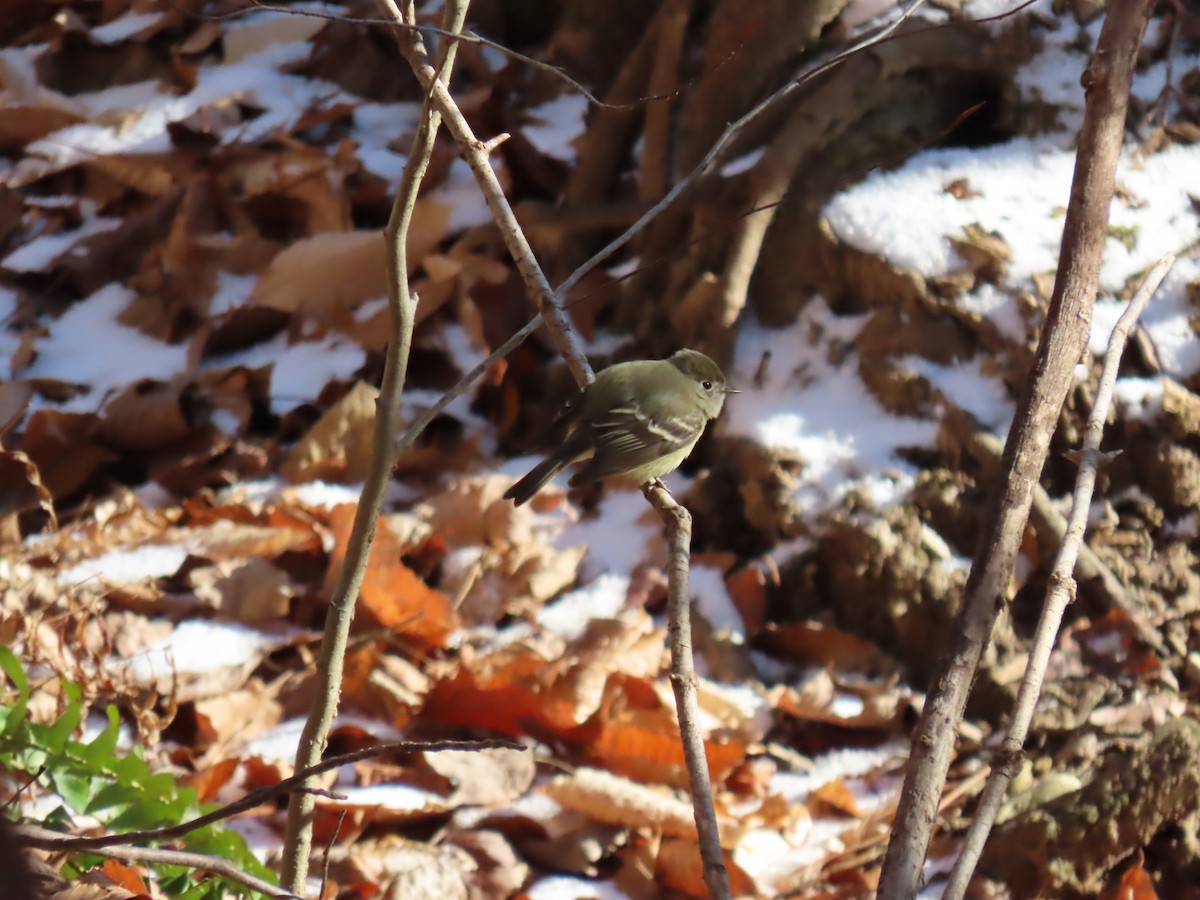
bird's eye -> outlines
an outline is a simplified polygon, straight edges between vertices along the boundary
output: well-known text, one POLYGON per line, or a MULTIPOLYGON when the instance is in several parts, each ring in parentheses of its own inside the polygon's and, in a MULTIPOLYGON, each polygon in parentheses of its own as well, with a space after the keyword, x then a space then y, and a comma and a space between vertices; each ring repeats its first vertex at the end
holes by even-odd
POLYGON ((702 387, 707 391, 713 389, 713 382, 709 380, 702 381, 702 387))

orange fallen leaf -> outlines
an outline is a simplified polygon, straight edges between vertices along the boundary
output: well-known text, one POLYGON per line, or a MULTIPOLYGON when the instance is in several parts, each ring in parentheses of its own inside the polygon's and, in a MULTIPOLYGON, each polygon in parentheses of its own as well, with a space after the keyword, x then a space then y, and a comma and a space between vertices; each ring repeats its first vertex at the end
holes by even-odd
MULTIPOLYGON (((443 648, 449 636, 459 624, 450 599, 445 594, 430 587, 400 559, 405 548, 387 525, 381 522, 377 525, 374 539, 359 595, 359 606, 373 617, 378 624, 405 636, 416 639, 428 648, 443 648)), ((344 564, 346 549, 356 510, 356 504, 344 504, 335 508, 330 514, 330 525, 334 535, 335 543, 328 571, 332 580, 344 564)))
POLYGON ((135 894, 148 895, 149 890, 140 875, 132 868, 114 859, 106 859, 101 866, 101 871, 116 884, 135 894))

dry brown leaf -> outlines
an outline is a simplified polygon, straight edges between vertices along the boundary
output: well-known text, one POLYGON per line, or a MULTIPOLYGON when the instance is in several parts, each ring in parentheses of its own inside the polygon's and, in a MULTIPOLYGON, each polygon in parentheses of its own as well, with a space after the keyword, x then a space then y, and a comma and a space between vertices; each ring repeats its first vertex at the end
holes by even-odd
POLYGON ((317 480, 359 482, 365 478, 371 459, 378 389, 359 381, 322 416, 309 431, 289 452, 280 467, 281 474, 294 484, 317 480))
MULTIPOLYGON (((379 231, 323 232, 292 244, 273 259, 255 287, 250 302, 296 313, 351 330, 353 309, 366 301, 387 296, 387 262, 385 236, 379 231)), ((445 236, 451 208, 424 198, 417 202, 410 231, 407 252, 411 272, 445 236)))
POLYGON ((276 727, 281 722, 283 713, 281 704, 256 679, 252 679, 245 687, 219 696, 201 699, 195 702, 195 712, 204 718, 214 734, 214 749, 227 751, 243 745, 276 727))
POLYGON ((82 489, 96 474, 101 465, 116 459, 116 455, 93 441, 98 418, 90 414, 68 413, 42 408, 31 415, 22 436, 21 447, 35 462, 45 486, 56 499, 68 496, 82 489))
POLYGON ((724 579, 728 593, 743 622, 747 635, 757 635, 763 627, 766 617, 767 593, 767 577, 760 565, 743 565, 730 572, 724 579))
POLYGON ((272 622, 285 619, 289 611, 294 589, 287 575, 263 558, 255 556, 244 559, 225 560, 214 565, 201 567, 188 572, 187 579, 196 595, 221 613, 223 618, 247 624, 272 622))
POLYGON ((823 784, 816 788, 810 793, 809 804, 814 807, 814 812, 821 810, 844 816, 862 819, 864 815, 853 793, 841 778, 837 778, 823 784))
POLYGON ((428 843, 409 840, 392 835, 376 839, 357 841, 350 850, 347 862, 354 872, 352 883, 375 886, 379 900, 469 900, 464 876, 476 867, 473 858, 460 848, 449 845, 433 846, 428 843))
POLYGON ((574 703, 549 695, 547 688, 568 665, 562 660, 563 644, 543 636, 543 647, 537 649, 529 644, 503 646, 479 657, 467 646, 460 653, 460 664, 454 675, 438 682, 428 694, 422 715, 440 722, 494 731, 506 735, 515 736, 525 733, 532 723, 562 734, 574 728, 574 703))
MULTIPOLYGON (((245 155, 227 169, 226 177, 238 184, 242 196, 249 200, 256 222, 281 223, 269 231, 276 233, 286 227, 285 233, 305 238, 323 232, 345 232, 353 227, 344 187, 332 171, 336 164, 321 150, 289 141, 286 155, 269 149, 245 155)), ((345 112, 354 108, 337 104, 345 112)), ((305 126, 297 122, 294 128, 298 130, 305 126)))
POLYGON ((224 34, 224 28, 222 24, 215 21, 200 21, 193 32, 177 46, 181 55, 189 56, 203 53, 224 34))
MULTIPOLYGON (((361 309, 351 322, 340 325, 341 329, 365 349, 380 352, 386 348, 391 330, 391 308, 385 303, 381 303, 368 316, 361 309)), ((418 299, 414 324, 420 324, 448 303, 456 295, 457 287, 454 281, 435 282, 427 278, 413 277, 411 291, 418 299)))
POLYGON ((521 545, 504 544, 498 547, 465 548, 465 555, 451 553, 443 570, 442 587, 458 599, 457 609, 464 622, 471 624, 495 624, 505 616, 526 614, 535 611, 577 581, 579 566, 586 552, 585 545, 559 550, 542 542, 521 545))
POLYGON ((214 765, 198 771, 189 775, 183 780, 186 785, 196 790, 199 803, 211 803, 215 801, 219 793, 231 780, 238 770, 241 760, 231 757, 222 760, 214 765))
MULTIPOLYGON (((47 528, 55 532, 58 527, 51 493, 43 483, 37 465, 24 452, 0 450, 0 518, 18 515, 36 506, 42 509, 48 516, 47 528)), ((19 543, 21 536, 18 529, 15 535, 19 543)))
MULTIPOLYGON (((458 627, 457 617, 447 596, 429 586, 400 560, 405 547, 383 521, 377 525, 367 567, 360 589, 358 604, 379 624, 407 637, 414 638, 429 648, 443 648, 450 634, 458 627)), ((342 566, 356 508, 352 503, 334 508, 329 519, 336 544, 327 571, 327 588, 342 566)))
POLYGON ((642 785, 600 769, 581 767, 571 774, 557 777, 540 789, 565 808, 595 821, 637 829, 652 829, 663 834, 695 839, 696 831, 692 806, 673 792, 660 788, 642 785))
POLYGON ((778 710, 803 720, 818 721, 850 728, 886 729, 894 726, 903 716, 910 702, 908 694, 889 683, 838 688, 828 672, 821 672, 808 679, 801 689, 781 685, 770 692, 772 702, 778 710))
POLYGON ((100 870, 117 885, 135 894, 149 895, 149 890, 140 875, 133 869, 127 865, 115 859, 107 859, 100 865, 100 870))
POLYGON ((109 154, 89 157, 83 166, 102 174, 113 182, 119 190, 131 189, 152 197, 165 197, 177 190, 180 185, 174 170, 178 167, 178 161, 166 154, 109 154))
POLYGON ((511 897, 527 882, 530 872, 530 866, 519 857, 507 839, 497 831, 476 829, 454 833, 447 836, 447 841, 460 847, 470 854, 476 865, 476 869, 465 874, 475 897, 511 897))
POLYGON ((465 477, 457 480, 447 489, 420 506, 420 514, 428 519, 435 531, 445 534, 452 546, 463 546, 505 543, 517 545, 541 543, 536 534, 538 515, 526 506, 516 507, 502 497, 511 485, 511 479, 500 475, 465 477))
POLYGON ((142 379, 128 386, 106 404, 96 431, 97 439, 106 445, 124 451, 145 452, 157 450, 182 440, 206 423, 210 406, 202 388, 190 376, 184 375, 164 382, 153 379, 142 379))
POLYGON ((528 790, 536 773, 536 764, 532 753, 495 749, 476 751, 450 751, 426 752, 423 757, 428 766, 449 780, 456 788, 446 802, 451 805, 496 806, 513 802, 528 790))
MULTIPOLYGON (((620 620, 597 619, 589 623, 584 634, 570 645, 562 658, 570 663, 570 667, 547 692, 548 698, 556 698, 561 706, 572 710, 572 723, 581 724, 604 706, 608 709, 614 702, 621 703, 630 687, 644 682, 659 674, 664 660, 664 629, 655 628, 648 614, 639 609, 620 620), (609 688, 611 675, 625 676, 609 688)), ((611 713, 610 709, 604 716, 606 721, 611 713)))
POLYGON ((76 112, 67 109, 43 106, 6 105, 0 108, 0 151, 10 154, 21 153, 26 145, 60 129, 82 122, 84 118, 76 112))
POLYGON ((763 641, 766 648, 782 659, 850 672, 868 670, 874 672, 888 672, 894 667, 875 644, 859 636, 828 625, 811 621, 794 621, 768 624, 763 633, 763 641))
MULTIPOLYGON (((689 781, 674 710, 661 706, 657 708, 627 708, 616 711, 606 711, 598 716, 595 725, 597 731, 580 750, 590 763, 642 782, 667 784, 684 788, 689 781)), ((705 751, 711 779, 716 782, 723 780, 746 756, 747 748, 743 742, 728 736, 720 738, 714 736, 705 740, 705 751)))
POLYGON ((32 386, 26 382, 9 380, 0 384, 0 437, 23 418, 34 393, 32 386))
POLYGON ((1144 868, 1144 852, 1138 848, 1133 863, 1117 878, 1109 878, 1109 886, 1100 894, 1100 900, 1158 900, 1159 896, 1155 888, 1153 877, 1144 868))
MULTIPOLYGON (((703 865, 698 845, 694 840, 678 839, 664 839, 660 845, 655 867, 655 880, 664 888, 682 893, 688 896, 704 898, 709 896, 703 873, 703 865)), ((730 854, 723 853, 731 894, 735 897, 755 896, 756 891, 754 881, 734 861, 730 854)))
POLYGON ((315 318, 321 322, 347 323, 354 308, 365 301, 385 296, 387 292, 385 237, 379 231, 347 231, 322 233, 294 243, 279 253, 270 263, 257 284, 250 302, 315 318))
POLYGON ((317 550, 321 548, 321 538, 311 525, 292 520, 279 526, 248 524, 232 520, 219 519, 211 524, 193 528, 170 529, 163 534, 165 539, 186 543, 195 555, 218 561, 251 557, 272 558, 289 551, 317 550))

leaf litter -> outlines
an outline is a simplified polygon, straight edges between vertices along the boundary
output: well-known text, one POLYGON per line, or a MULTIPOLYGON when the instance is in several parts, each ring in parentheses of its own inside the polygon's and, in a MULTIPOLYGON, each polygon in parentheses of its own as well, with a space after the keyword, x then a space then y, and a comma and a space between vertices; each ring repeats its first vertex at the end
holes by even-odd
MULTIPOLYGON (((68 3, 57 17, 26 9, 0 57, 3 212, 0 233, 3 487, 0 633, 29 663, 81 684, 90 703, 118 702, 137 738, 217 803, 287 775, 310 694, 314 649, 366 466, 386 327, 383 226, 417 112, 415 102, 370 65, 366 30, 265 11, 222 22, 114 4, 101 25, 93 8, 68 3), (341 40, 361 64, 329 71, 341 40)), ((630 897, 704 893, 664 652, 664 553, 655 522, 636 491, 616 486, 598 502, 555 488, 517 510, 500 498, 527 458, 501 460, 542 417, 520 380, 566 385, 527 356, 502 364, 439 419, 400 464, 362 588, 331 751, 402 737, 517 736, 530 751, 399 755, 333 772, 318 805, 318 840, 331 843, 331 895, 630 897)), ((887 324, 815 301, 785 330, 746 323, 734 352, 734 380, 755 388, 730 407, 723 439, 746 437, 790 463, 779 481, 786 510, 764 505, 754 527, 772 533, 764 561, 721 550, 693 570, 704 732, 730 874, 740 893, 765 897, 868 889, 898 786, 904 733, 923 700, 885 627, 810 607, 830 543, 817 532, 832 520, 878 548, 853 584, 880 590, 879 604, 908 605, 900 632, 930 634, 923 611, 956 576, 912 575, 895 549, 912 532, 948 572, 964 560, 934 498, 922 500, 923 533, 897 512, 883 527, 876 516, 928 490, 914 448, 931 450, 944 436, 934 411, 960 409, 999 434, 1013 413, 1003 367, 1027 351, 1029 307, 1053 267, 1071 155, 1067 120, 1058 131, 979 152, 930 151, 837 195, 823 212, 836 241, 953 296, 954 315, 1000 346, 1001 362, 924 345, 889 344, 887 324), (897 382, 925 384, 930 403, 906 403, 897 382)), ((420 300, 406 411, 420 409, 530 314, 465 164, 440 147, 414 217, 409 271, 420 300)), ((1092 344, 1098 352, 1129 281, 1158 252, 1195 237, 1196 148, 1182 143, 1125 158, 1092 344)), ((1163 411, 1187 438, 1199 347, 1189 320, 1196 263, 1182 258, 1145 323, 1162 365, 1157 376, 1118 386, 1120 430, 1143 433, 1163 411)), ((525 169, 501 153, 496 164, 510 193, 553 181, 574 159, 587 125, 581 102, 565 93, 513 112, 468 77, 463 102, 472 113, 517 121, 537 164, 525 169)), ((1063 679, 1105 676, 1136 685, 1160 675, 1116 616, 1075 622, 1056 661, 1063 679)), ((1135 734, 1188 708, 1175 690, 1093 701, 1084 718, 1103 742, 1135 734)), ((1022 89, 1073 110, 1080 60, 1067 24, 1018 79, 1022 89)), ((146 872, 111 862, 93 872, 96 898, 159 892, 146 872)), ((1169 480, 1115 501, 1136 522, 1187 506, 1169 480)), ((1176 515, 1182 558, 1151 564, 1146 585, 1177 586, 1194 558, 1195 523, 1176 515)), ((273 861, 283 816, 267 807, 232 824, 273 861)), ((1143 99, 1166 77, 1157 61, 1134 84, 1143 99)), ((672 476, 678 494, 704 490, 705 473, 672 476)), ((463 47, 465 62, 494 76, 499 65, 463 47)), ((39 702, 48 717, 59 701, 48 681, 39 702)), ((620 341, 598 330, 597 353, 620 341)))

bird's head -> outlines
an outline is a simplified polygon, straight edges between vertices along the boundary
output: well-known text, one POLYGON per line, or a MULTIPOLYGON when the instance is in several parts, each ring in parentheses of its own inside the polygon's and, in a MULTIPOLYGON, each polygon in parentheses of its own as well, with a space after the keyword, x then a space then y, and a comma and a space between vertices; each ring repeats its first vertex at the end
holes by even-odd
POLYGON ((729 387, 724 374, 720 367, 708 356, 691 348, 678 351, 668 359, 671 364, 696 384, 698 393, 704 405, 707 418, 714 419, 720 414, 726 394, 739 393, 736 389, 729 387))

